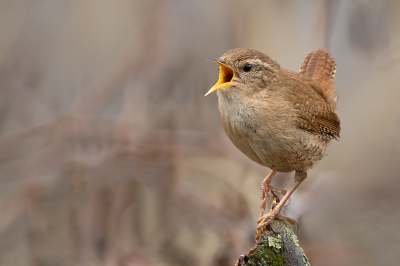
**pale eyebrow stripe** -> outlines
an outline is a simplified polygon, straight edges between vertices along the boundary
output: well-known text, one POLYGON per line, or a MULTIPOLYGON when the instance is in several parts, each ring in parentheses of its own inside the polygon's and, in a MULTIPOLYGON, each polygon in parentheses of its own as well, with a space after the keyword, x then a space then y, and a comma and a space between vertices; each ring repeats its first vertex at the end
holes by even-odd
POLYGON ((268 70, 273 71, 275 71, 275 69, 270 65, 265 62, 264 62, 261 60, 256 58, 255 60, 254 58, 254 62, 260 65, 261 65, 268 70))

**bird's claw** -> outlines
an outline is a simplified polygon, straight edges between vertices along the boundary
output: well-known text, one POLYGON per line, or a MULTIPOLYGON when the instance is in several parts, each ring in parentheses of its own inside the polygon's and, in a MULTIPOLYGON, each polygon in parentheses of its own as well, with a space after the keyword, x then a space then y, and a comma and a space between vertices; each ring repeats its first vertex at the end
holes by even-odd
POLYGON ((269 213, 266 213, 265 210, 261 212, 260 217, 257 221, 258 224, 257 229, 257 233, 256 240, 258 240, 261 234, 266 228, 266 227, 272 223, 274 219, 278 219, 283 220, 288 222, 292 225, 296 225, 296 229, 295 233, 297 233, 299 226, 298 222, 293 218, 283 215, 280 213, 281 209, 275 209, 276 203, 279 202, 279 198, 274 194, 272 195, 274 196, 269 213))
POLYGON ((268 213, 261 217, 257 220, 258 225, 257 228, 257 240, 259 237, 268 225, 269 225, 275 220, 273 219, 278 219, 283 220, 288 222, 292 225, 296 225, 296 229, 295 233, 297 233, 299 226, 298 222, 293 218, 283 215, 279 213, 275 213, 273 210, 272 212, 268 213))

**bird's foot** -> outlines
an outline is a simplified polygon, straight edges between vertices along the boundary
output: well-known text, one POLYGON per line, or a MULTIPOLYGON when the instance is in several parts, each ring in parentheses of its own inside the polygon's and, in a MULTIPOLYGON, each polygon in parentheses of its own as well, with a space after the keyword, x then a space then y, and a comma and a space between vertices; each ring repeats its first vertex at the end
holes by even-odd
POLYGON ((275 214, 274 212, 271 213, 265 214, 265 215, 257 220, 258 225, 257 227, 257 231, 261 232, 265 228, 272 223, 274 219, 278 219, 283 220, 288 222, 292 225, 296 225, 296 229, 295 233, 297 233, 299 226, 299 225, 296 219, 283 215, 279 213, 275 214))
MULTIPOLYGON (((260 217, 257 221, 258 225, 257 228, 257 232, 256 241, 258 240, 262 232, 272 223, 274 219, 279 219, 284 220, 288 222, 293 225, 296 225, 296 233, 298 229, 298 224, 296 220, 288 217, 281 214, 281 212, 285 204, 288 200, 292 194, 297 188, 305 179, 307 176, 307 172, 302 170, 296 170, 295 177, 295 183, 291 186, 289 190, 285 191, 284 196, 280 202, 278 198, 274 193, 274 198, 271 205, 271 209, 268 214, 265 211, 265 204, 266 200, 263 198, 264 207, 262 204, 261 208, 264 212, 262 210, 260 217), (276 205, 277 201, 279 203, 276 205)), ((269 186, 270 182, 270 178, 271 174, 262 182, 262 198, 270 196, 265 194, 263 189, 268 188, 272 191, 271 187, 269 186)))
POLYGON ((288 222, 292 225, 296 225, 296 234, 299 227, 298 222, 293 218, 284 215, 280 213, 283 207, 283 205, 277 206, 276 205, 276 202, 280 202, 278 198, 275 194, 271 205, 271 209, 269 213, 264 213, 257 221, 258 225, 257 227, 257 231, 256 240, 258 240, 261 235, 273 221, 274 219, 278 219, 283 220, 288 222), (276 206, 275 208, 272 207, 276 206))
POLYGON ((292 225, 295 225, 296 227, 296 233, 297 233, 299 226, 297 221, 293 218, 281 214, 279 213, 271 212, 267 214, 257 220, 258 225, 257 227, 257 231, 256 240, 258 240, 261 235, 273 221, 274 219, 278 219, 283 220, 288 222, 292 225))

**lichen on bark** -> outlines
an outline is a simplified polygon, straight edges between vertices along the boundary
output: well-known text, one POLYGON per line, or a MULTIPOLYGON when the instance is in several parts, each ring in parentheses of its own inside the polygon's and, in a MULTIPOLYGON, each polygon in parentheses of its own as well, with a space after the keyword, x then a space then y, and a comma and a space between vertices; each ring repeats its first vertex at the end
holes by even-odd
POLYGON ((290 266, 294 265, 305 266, 310 266, 308 259, 300 245, 298 240, 290 224, 284 220, 275 219, 271 225, 272 231, 264 231, 261 236, 256 245, 247 255, 241 255, 235 265, 240 266, 290 266))

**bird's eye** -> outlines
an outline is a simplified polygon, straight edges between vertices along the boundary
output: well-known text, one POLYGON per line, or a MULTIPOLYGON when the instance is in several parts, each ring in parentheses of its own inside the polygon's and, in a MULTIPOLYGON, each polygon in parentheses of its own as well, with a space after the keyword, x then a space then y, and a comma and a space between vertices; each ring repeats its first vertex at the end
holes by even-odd
POLYGON ((248 72, 251 71, 252 67, 252 65, 250 64, 248 64, 244 66, 243 69, 244 72, 248 72))

